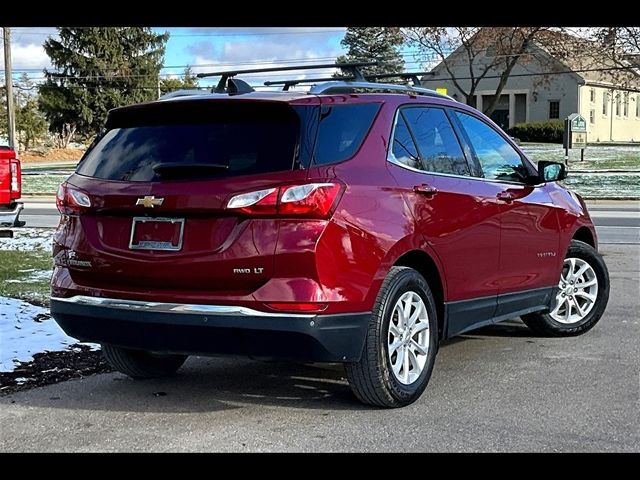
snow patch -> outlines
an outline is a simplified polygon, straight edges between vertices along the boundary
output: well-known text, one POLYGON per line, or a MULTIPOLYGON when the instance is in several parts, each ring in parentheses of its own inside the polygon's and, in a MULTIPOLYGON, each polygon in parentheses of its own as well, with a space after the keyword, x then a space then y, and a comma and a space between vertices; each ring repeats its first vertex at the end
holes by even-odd
MULTIPOLYGON (((48 309, 30 304, 21 300, 4 297, 0 297, 0 372, 11 372, 22 362, 28 362, 33 360, 33 355, 43 352, 72 350, 78 341, 66 335, 54 320, 50 318, 48 309)), ((96 350, 100 347, 95 344, 86 344, 96 350)))
POLYGON ((41 228, 15 228, 13 231, 14 238, 0 238, 0 251, 5 250, 22 251, 45 250, 51 250, 52 246, 52 237, 55 229, 41 228))

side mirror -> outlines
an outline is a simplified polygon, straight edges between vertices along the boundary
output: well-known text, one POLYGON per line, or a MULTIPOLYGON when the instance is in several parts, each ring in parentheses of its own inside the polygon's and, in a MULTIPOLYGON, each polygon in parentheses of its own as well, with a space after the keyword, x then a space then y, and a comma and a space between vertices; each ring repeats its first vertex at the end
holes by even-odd
POLYGON ((565 165, 561 163, 546 161, 538 161, 538 168, 539 180, 542 182, 553 182, 562 180, 567 177, 567 171, 565 165))

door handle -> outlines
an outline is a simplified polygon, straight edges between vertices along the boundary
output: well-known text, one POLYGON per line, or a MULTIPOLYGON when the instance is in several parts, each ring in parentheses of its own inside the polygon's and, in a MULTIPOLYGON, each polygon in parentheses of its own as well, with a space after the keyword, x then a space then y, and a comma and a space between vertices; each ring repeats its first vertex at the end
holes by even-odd
POLYGON ((515 198, 515 196, 512 192, 506 191, 501 191, 503 192, 499 192, 496 196, 498 199, 503 201, 507 203, 511 203, 515 198))
POLYGON ((437 189, 427 184, 421 184, 423 185, 414 186, 413 189, 415 193, 417 193, 425 195, 430 197, 433 196, 438 193, 437 189))

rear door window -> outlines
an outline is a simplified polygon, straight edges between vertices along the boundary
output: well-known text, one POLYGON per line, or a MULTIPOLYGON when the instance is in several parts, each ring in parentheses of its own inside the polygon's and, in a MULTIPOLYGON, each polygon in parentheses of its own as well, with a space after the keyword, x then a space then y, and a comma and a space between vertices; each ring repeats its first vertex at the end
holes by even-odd
POLYGON ((152 107, 135 109, 130 112, 118 112, 102 137, 80 163, 77 172, 82 175, 111 180, 130 181, 153 181, 169 178, 176 178, 209 176, 217 178, 292 170, 294 164, 299 137, 299 121, 295 111, 286 105, 264 105, 235 102, 215 105, 205 102, 191 109, 184 105, 179 108, 159 102, 152 107))

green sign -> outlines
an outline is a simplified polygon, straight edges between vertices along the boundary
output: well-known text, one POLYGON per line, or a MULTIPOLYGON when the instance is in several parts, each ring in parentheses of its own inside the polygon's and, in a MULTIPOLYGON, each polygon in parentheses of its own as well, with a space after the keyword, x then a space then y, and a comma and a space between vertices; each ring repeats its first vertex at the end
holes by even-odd
POLYGON ((580 114, 574 113, 568 117, 570 124, 570 128, 572 132, 576 132, 587 133, 587 124, 585 119, 580 114))

